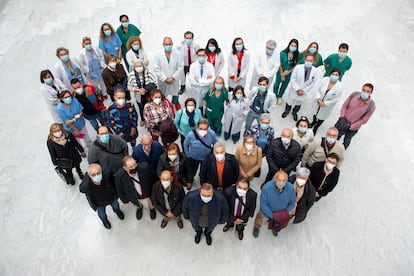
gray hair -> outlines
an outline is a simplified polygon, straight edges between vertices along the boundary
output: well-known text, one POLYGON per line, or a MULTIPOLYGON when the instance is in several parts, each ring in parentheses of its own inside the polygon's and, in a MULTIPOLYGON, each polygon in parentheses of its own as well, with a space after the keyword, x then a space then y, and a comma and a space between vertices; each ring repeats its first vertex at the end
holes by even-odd
POLYGON ((152 140, 152 136, 148 133, 143 133, 141 137, 141 142, 143 138, 150 138, 148 139, 152 140))
POLYGON ((213 147, 213 150, 217 150, 215 149, 222 147, 225 149, 225 144, 222 142, 216 142, 213 147))
POLYGON ((91 169, 97 169, 101 172, 102 172, 102 168, 99 164, 95 163, 93 163, 89 165, 87 171, 89 175, 91 169))
POLYGON ((276 41, 272 40, 268 40, 266 43, 266 47, 273 50, 277 47, 276 41))
POLYGON ((310 170, 308 168, 304 167, 299 167, 301 168, 297 169, 296 174, 296 176, 304 176, 309 177, 310 174, 310 170))
POLYGON ((140 59, 134 63, 134 67, 137 67, 138 65, 142 65, 145 71, 146 67, 146 65, 145 65, 143 60, 140 59))
POLYGON ((203 118, 201 119, 200 119, 197 125, 198 127, 200 124, 204 124, 208 126, 209 126, 209 123, 207 119, 203 118))
POLYGON ((271 121, 271 118, 269 114, 267 113, 263 113, 262 115, 261 113, 260 120, 260 121, 263 120, 267 120, 271 121))

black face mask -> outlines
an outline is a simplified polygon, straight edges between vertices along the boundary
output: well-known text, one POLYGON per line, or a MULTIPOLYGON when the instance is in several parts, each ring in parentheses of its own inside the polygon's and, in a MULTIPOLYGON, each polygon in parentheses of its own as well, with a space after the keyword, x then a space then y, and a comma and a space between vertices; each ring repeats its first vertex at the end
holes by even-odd
POLYGON ((130 175, 131 174, 133 174, 137 173, 137 168, 136 168, 129 170, 130 175))

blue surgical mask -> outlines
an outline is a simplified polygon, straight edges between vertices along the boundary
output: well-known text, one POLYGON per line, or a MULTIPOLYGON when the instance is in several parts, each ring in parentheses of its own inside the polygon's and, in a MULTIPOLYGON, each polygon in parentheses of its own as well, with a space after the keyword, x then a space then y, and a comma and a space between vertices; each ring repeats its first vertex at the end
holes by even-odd
POLYGON ((185 44, 187 45, 191 45, 192 43, 192 39, 185 39, 185 44))
POLYGON ((129 22, 123 22, 121 23, 122 27, 127 28, 129 26, 129 22))
POLYGON ((300 133, 306 133, 308 128, 304 127, 299 127, 298 130, 300 133))
POLYGON ((291 139, 290 138, 282 137, 281 136, 281 140, 284 145, 288 145, 290 143, 291 139))
POLYGON ((132 49, 135 51, 138 51, 140 49, 140 45, 132 45, 132 49))
POLYGON ((93 182, 98 183, 100 183, 102 180, 102 173, 97 175, 96 175, 92 177, 91 177, 93 182))
POLYGON ((65 54, 67 55, 60 56, 60 59, 64 62, 68 61, 69 59, 69 55, 65 54))
POLYGON ((361 92, 360 94, 360 98, 363 100, 365 100, 369 98, 370 94, 365 92, 361 92))
POLYGON ((332 145, 333 144, 336 142, 336 139, 331 137, 326 137, 326 141, 327 143, 332 145))
POLYGON ((71 104, 72 102, 72 98, 70 97, 71 98, 67 98, 63 99, 63 102, 66 104, 71 104))
POLYGON ((238 100, 241 100, 243 97, 243 95, 241 94, 237 94, 235 95, 238 100))
POLYGON ((92 44, 89 44, 85 46, 85 49, 88 50, 88 51, 93 49, 93 48, 92 44))
POLYGON ((102 134, 98 136, 100 137, 99 138, 102 143, 108 143, 110 138, 109 134, 102 134))
POLYGON ((267 56, 268 55, 272 55, 274 51, 275 50, 266 49, 267 56))
POLYGON ((342 59, 346 57, 347 55, 347 53, 339 52, 338 55, 338 57, 342 59))
POLYGON ((220 84, 215 84, 215 89, 217 90, 221 90, 223 86, 220 84))
POLYGON ((311 68, 312 66, 312 62, 306 61, 304 64, 305 68, 311 68))
POLYGON ((205 62, 205 57, 198 57, 198 60, 200 64, 204 64, 205 62))
POLYGON ((267 130, 269 128, 269 124, 261 124, 260 126, 263 130, 267 130))
POLYGON ((316 48, 312 47, 310 48, 308 49, 310 50, 308 50, 310 54, 312 54, 316 53, 316 48))
POLYGON ((171 52, 172 50, 172 46, 171 45, 168 45, 164 46, 165 51, 167 52, 171 52))
POLYGON ((205 197, 200 195, 201 198, 204 203, 209 203, 212 199, 212 197, 205 197))
POLYGON ((265 92, 267 89, 267 87, 265 86, 260 85, 259 84, 258 89, 260 92, 265 92))
POLYGON ((287 182, 281 181, 277 181, 276 183, 276 187, 280 189, 283 189, 285 187, 286 183, 287 182))
POLYGON ((330 76, 330 81, 333 82, 337 82, 339 78, 338 76, 330 76))
POLYGON ((241 52, 243 49, 243 45, 236 45, 235 47, 236 51, 241 52))
POLYGON ((107 30, 105 32, 104 30, 104 34, 107 36, 110 36, 112 34, 112 30, 107 30))
POLYGON ((208 47, 209 51, 211 52, 215 52, 216 48, 217 47, 208 47))
POLYGON ((294 52, 296 52, 297 48, 298 47, 290 46, 289 49, 289 51, 293 53, 294 52))
POLYGON ((53 78, 46 78, 48 79, 44 79, 44 83, 49 84, 51 84, 53 82, 53 78))

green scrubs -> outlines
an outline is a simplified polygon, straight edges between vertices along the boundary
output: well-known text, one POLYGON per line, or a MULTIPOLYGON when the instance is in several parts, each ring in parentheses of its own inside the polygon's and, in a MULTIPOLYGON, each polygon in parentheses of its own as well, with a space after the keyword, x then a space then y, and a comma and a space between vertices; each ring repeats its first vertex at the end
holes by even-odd
MULTIPOLYGON (((322 57, 318 52, 318 58, 313 62, 313 66, 318 67, 322 65, 323 65, 323 61, 322 57)), ((306 54, 305 52, 301 52, 299 55, 298 60, 298 64, 304 64, 304 62, 306 54)))
POLYGON ((121 51, 122 49, 122 55, 124 58, 127 69, 129 70, 129 66, 125 59, 126 52, 128 51, 127 46, 127 42, 130 37, 134 36, 138 36, 142 33, 141 32, 135 25, 131 24, 129 24, 128 27, 128 33, 124 33, 122 25, 117 28, 117 31, 116 31, 122 42, 121 51))
POLYGON ((340 61, 339 60, 338 54, 330 54, 324 61, 325 66, 326 64, 326 71, 323 77, 330 76, 331 71, 335 68, 339 68, 340 72, 339 80, 341 80, 345 72, 351 68, 352 64, 352 60, 347 56, 344 60, 340 61))
MULTIPOLYGON (((283 95, 289 83, 291 76, 291 72, 289 75, 285 76, 285 81, 282 81, 279 69, 279 67, 276 74, 276 80, 274 86, 274 92, 277 98, 282 98, 283 95)), ((280 52, 280 63, 284 72, 285 71, 292 69, 294 66, 291 59, 289 59, 288 53, 283 50, 283 51, 280 52)))
POLYGON ((207 107, 205 113, 207 118, 209 122, 210 128, 215 132, 217 136, 221 136, 222 126, 222 119, 224 112, 224 103, 229 100, 228 99, 228 90, 224 88, 224 90, 220 95, 219 97, 216 97, 216 95, 213 91, 211 94, 210 90, 207 91, 203 99, 203 101, 207 101, 207 107))

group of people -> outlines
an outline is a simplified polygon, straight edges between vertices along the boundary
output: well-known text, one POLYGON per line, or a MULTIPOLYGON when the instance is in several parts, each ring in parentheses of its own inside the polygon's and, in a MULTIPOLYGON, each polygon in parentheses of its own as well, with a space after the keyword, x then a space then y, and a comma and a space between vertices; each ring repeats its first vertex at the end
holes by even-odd
POLYGON ((150 60, 142 45, 139 28, 130 23, 127 15, 120 15, 120 26, 115 30, 108 22, 101 25, 99 47, 94 47, 89 37, 83 38, 81 52, 78 58, 70 58, 68 49, 60 46, 55 53, 59 59, 53 71, 47 69, 40 72, 41 90, 47 101, 54 122, 50 128, 47 144, 56 171, 68 185, 75 185, 74 167, 81 181, 80 189, 107 229, 111 228, 105 209, 109 204, 120 220, 125 218, 117 200, 136 205, 136 219, 142 219, 144 203, 148 206, 151 219, 156 219, 156 210, 162 215, 161 228, 165 228, 172 217, 180 229, 184 227, 182 217, 189 220, 196 233, 195 242, 199 243, 204 232, 208 246, 212 243, 211 234, 217 224, 225 224, 223 232, 235 226, 240 240, 244 238, 244 229, 250 217, 256 214, 252 236, 257 237, 264 218, 268 218, 268 226, 276 237, 292 218, 294 223, 302 223, 313 204, 332 191, 337 184, 346 149, 361 126, 369 120, 375 110, 375 104, 371 97, 373 85, 369 83, 363 85, 362 90, 349 95, 343 104, 340 117, 334 127, 330 127, 324 137, 315 137, 317 130, 328 117, 343 94, 341 80, 345 72, 351 68, 352 60, 347 56, 348 45, 344 43, 339 46, 339 51, 322 60, 317 42, 310 43, 306 50, 299 52, 299 42, 294 38, 277 56, 275 40, 268 40, 263 52, 256 57, 249 90, 245 84, 251 58, 240 36, 234 39, 228 61, 228 73, 227 86, 222 74, 224 58, 216 40, 211 38, 204 49, 194 42, 194 35, 191 31, 184 32, 184 39, 175 49, 171 37, 163 38, 163 50, 150 60), (282 105, 284 91, 288 89, 283 119, 291 112, 297 127, 283 129, 277 138, 271 123, 271 111, 277 104, 282 105), (249 183, 261 175, 263 156, 267 161, 268 171, 260 192, 260 210, 256 212, 257 193, 249 183), (315 93, 312 122, 305 116, 297 116, 301 106, 314 89, 315 93), (219 141, 222 134, 225 141, 231 138, 234 144, 243 139, 234 155, 227 152, 225 144, 219 141), (186 75, 191 83, 191 97, 186 98, 182 108, 178 98, 186 91, 186 75), (96 139, 90 140, 85 121, 97 132, 96 139), (85 175, 80 168, 82 158, 87 158, 89 165, 85 175), (325 70, 323 78, 319 80, 317 67, 322 66, 325 70), (192 190, 195 177, 199 177, 200 189, 192 190), (147 129, 137 144, 140 127, 147 129), (127 142, 133 147, 131 155, 127 142), (345 135, 343 143, 338 140, 345 135))

